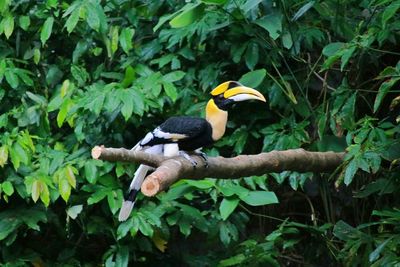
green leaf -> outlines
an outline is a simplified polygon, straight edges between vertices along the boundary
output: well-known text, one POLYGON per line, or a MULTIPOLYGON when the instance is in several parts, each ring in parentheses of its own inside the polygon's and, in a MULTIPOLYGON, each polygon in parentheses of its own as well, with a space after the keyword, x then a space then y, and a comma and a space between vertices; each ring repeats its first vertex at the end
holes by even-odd
POLYGON ((394 238, 397 236, 393 235, 380 244, 375 250, 370 253, 369 257, 369 261, 372 262, 376 261, 378 259, 380 254, 388 243, 394 238))
POLYGON ((187 26, 191 24, 201 17, 202 16, 204 12, 204 8, 202 4, 193 4, 189 3, 181 9, 183 11, 169 22, 169 23, 172 28, 178 28, 187 26))
POLYGON ((0 147, 0 167, 2 167, 2 169, 7 162, 8 158, 8 146, 4 145, 0 147))
POLYGON ((204 180, 186 180, 185 182, 190 185, 203 190, 207 189, 212 188, 215 186, 215 180, 206 179, 204 180))
POLYGON ((61 105, 60 109, 57 116, 57 124, 60 129, 66 118, 71 105, 71 100, 69 99, 65 99, 61 105))
POLYGON ((358 168, 358 166, 356 160, 352 159, 348 165, 347 165, 344 177, 344 183, 347 185, 349 185, 352 181, 356 172, 357 172, 358 168))
POLYGON ((123 50, 127 55, 132 48, 133 48, 132 41, 133 37, 135 33, 135 30, 130 28, 123 28, 120 35, 119 40, 119 42, 123 50))
POLYGON ((120 99, 123 103, 123 105, 121 109, 121 112, 125 119, 126 122, 131 116, 133 112, 133 106, 134 104, 132 99, 130 99, 130 93, 126 90, 121 90, 119 94, 120 98, 120 99))
POLYGON ((274 13, 263 17, 255 21, 255 23, 263 28, 269 32, 270 37, 274 40, 275 40, 281 35, 282 31, 282 15, 278 13, 274 13))
POLYGON ((209 4, 222 5, 226 3, 228 1, 226 0, 201 0, 202 3, 209 4))
POLYGON ((88 161, 87 161, 84 167, 85 176, 88 182, 92 184, 96 183, 97 177, 98 177, 96 164, 94 160, 90 160, 88 161))
POLYGON ((166 82, 171 82, 169 83, 175 82, 180 80, 185 76, 185 72, 181 71, 173 71, 175 72, 171 72, 163 76, 162 80, 166 82))
POLYGON ((67 27, 67 32, 70 33, 73 31, 77 24, 79 20, 80 12, 81 8, 79 7, 74 10, 68 18, 65 24, 66 29, 67 27))
POLYGON ((168 97, 170 97, 173 102, 175 102, 178 96, 178 93, 176 87, 170 82, 163 82, 163 87, 168 97))
POLYGON ((128 267, 129 259, 129 250, 127 246, 120 246, 116 254, 115 267, 128 267))
POLYGON ((161 16, 158 22, 154 28, 153 27, 153 32, 155 32, 166 22, 177 15, 180 11, 176 11, 178 12, 174 12, 174 13, 161 16))
POLYGON ((3 240, 18 228, 22 223, 20 219, 11 217, 12 218, 0 220, 0 240, 3 240))
POLYGON ((311 1, 307 3, 300 8, 293 16, 291 20, 294 21, 298 20, 299 18, 305 14, 308 10, 312 8, 315 3, 315 1, 311 1))
POLYGON ((34 52, 34 58, 33 56, 34 62, 36 65, 40 62, 40 60, 41 54, 40 49, 36 48, 35 47, 33 54, 34 52))
POLYGON ((65 176, 70 186, 73 186, 71 187, 76 188, 76 180, 75 173, 78 173, 77 169, 76 169, 70 165, 69 165, 65 167, 65 176))
POLYGON ((111 49, 111 53, 113 54, 117 51, 118 47, 119 33, 119 28, 118 26, 114 26, 110 28, 111 34, 111 44, 110 42, 111 49))
POLYGON ((67 202, 70 196, 71 192, 71 187, 67 179, 63 177, 62 176, 59 180, 58 186, 59 192, 61 196, 64 200, 66 202, 67 202))
POLYGON ((282 43, 285 48, 288 49, 292 48, 293 44, 293 41, 292 36, 290 32, 285 32, 282 36, 282 43))
POLYGON ((89 197, 87 201, 88 205, 91 205, 97 203, 106 197, 109 192, 109 189, 104 188, 100 188, 102 189, 99 189, 89 197))
POLYGON ((4 33, 7 39, 9 39, 9 38, 13 32, 14 28, 14 19, 12 15, 9 15, 4 18, 3 19, 2 21, 4 33))
POLYGON ((5 76, 6 80, 10 86, 14 89, 16 89, 19 85, 19 81, 18 77, 13 70, 9 69, 8 68, 5 72, 5 76))
POLYGON ((134 81, 136 77, 135 76, 135 69, 134 69, 130 66, 128 66, 125 70, 125 74, 124 78, 121 82, 121 86, 125 88, 126 88, 131 85, 133 81, 134 81))
POLYGON ((242 9, 244 13, 246 13, 258 7, 258 5, 263 1, 261 0, 246 0, 248 1, 244 1, 244 3, 241 7, 241 9, 242 9))
POLYGON ((10 152, 11 160, 13 164, 15 169, 18 169, 20 165, 21 162, 28 165, 29 157, 27 153, 21 145, 17 142, 15 142, 12 146, 10 150, 10 152))
POLYGON ((241 200, 252 206, 257 206, 280 203, 279 202, 274 192, 264 191, 252 191, 248 194, 243 196, 239 196, 241 200))
POLYGON ((327 57, 330 57, 334 55, 345 46, 345 43, 339 42, 333 42, 335 43, 331 43, 325 46, 322 51, 322 54, 327 57))
POLYGON ((42 202, 47 207, 49 206, 50 200, 50 193, 48 187, 48 186, 45 182, 41 181, 41 187, 40 198, 42 202))
POLYGON ((10 181, 6 181, 2 183, 1 186, 2 191, 8 196, 11 196, 14 192, 14 188, 11 182, 10 181))
POLYGON ((247 66, 250 70, 253 70, 256 64, 258 63, 259 59, 259 48, 257 44, 255 43, 249 43, 249 44, 247 47, 245 55, 245 62, 247 66))
POLYGON ((392 78, 382 83, 378 91, 378 93, 375 99, 374 104, 374 109, 373 107, 374 113, 376 113, 380 106, 383 100, 383 99, 396 82, 398 82, 400 79, 400 78, 396 77, 398 78, 392 78))
POLYGON ((72 219, 76 219, 78 215, 82 212, 83 208, 83 205, 77 205, 73 206, 67 209, 67 211, 66 211, 68 216, 72 219))
POLYGON ((231 242, 233 240, 237 240, 238 236, 238 231, 236 227, 231 223, 228 221, 218 224, 220 225, 219 229, 219 233, 220 239, 225 246, 228 246, 231 242))
MULTIPOLYGON (((87 41, 86 40, 84 41, 79 41, 76 46, 73 52, 72 57, 72 61, 75 65, 81 57, 88 49, 89 45, 87 41)), ((74 78, 78 80, 80 81, 83 79, 79 79, 79 77, 80 76, 75 74, 76 66, 72 66, 74 67, 71 67, 71 72, 74 71, 72 74, 73 74, 74 78), (76 78, 78 76, 78 78, 78 79, 76 78)), ((82 84, 80 83, 84 84, 81 82, 78 83, 82 84)))
POLYGON ((135 89, 132 88, 128 90, 129 92, 130 97, 129 101, 131 101, 134 103, 133 108, 133 112, 138 115, 141 116, 143 115, 144 111, 144 97, 143 95, 138 93, 136 89, 135 89))
POLYGON ((40 39, 41 41, 43 46, 49 38, 52 32, 53 25, 54 21, 54 18, 52 17, 48 17, 45 22, 41 30, 40 39))
POLYGON ((224 260, 221 260, 218 265, 220 267, 235 266, 239 266, 248 258, 243 254, 241 253, 234 256, 224 260))
POLYGON ((39 198, 42 188, 41 189, 42 182, 38 180, 34 180, 33 184, 32 182, 31 194, 33 201, 36 203, 39 198))
POLYGON ((151 226, 143 217, 144 216, 139 216, 139 229, 142 234, 146 236, 150 237, 152 236, 154 231, 151 226))
POLYGON ((349 60, 352 56, 356 49, 356 46, 352 46, 352 47, 345 49, 341 58, 341 71, 343 71, 349 60))
POLYGON ((393 17, 396 13, 397 11, 400 7, 400 1, 396 1, 392 3, 389 6, 384 9, 382 16, 382 28, 386 28, 387 21, 393 17))
POLYGON ((239 82, 246 86, 254 88, 258 87, 262 82, 264 79, 266 75, 266 70, 264 69, 258 69, 260 70, 255 70, 247 73, 242 76, 239 80, 239 82))
POLYGON ((100 18, 98 12, 97 14, 97 9, 95 5, 91 2, 88 2, 86 8, 86 15, 87 13, 86 22, 88 23, 89 27, 96 31, 97 32, 99 32, 100 26, 100 18))
POLYGON ((240 198, 248 195, 249 194, 249 190, 239 185, 232 184, 230 181, 222 181, 224 182, 220 182, 220 184, 218 188, 223 195, 227 197, 229 197, 235 195, 239 196, 240 198))
POLYGON ((30 23, 30 17, 28 16, 20 16, 19 19, 19 25, 23 30, 27 31, 29 27, 30 23))
POLYGON ((220 214, 223 220, 226 220, 229 216, 236 208, 239 202, 239 198, 224 198, 221 203, 219 209, 220 214))

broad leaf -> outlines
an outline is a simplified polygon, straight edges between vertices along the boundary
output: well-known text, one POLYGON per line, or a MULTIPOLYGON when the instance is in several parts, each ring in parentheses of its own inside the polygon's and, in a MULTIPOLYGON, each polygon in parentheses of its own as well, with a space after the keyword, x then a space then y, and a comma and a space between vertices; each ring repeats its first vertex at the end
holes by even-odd
POLYGON ((52 32, 53 25, 54 23, 54 18, 52 17, 48 17, 50 18, 47 18, 41 30, 40 39, 42 43, 43 46, 49 38, 52 32))
POLYGON ((274 13, 263 17, 255 21, 255 23, 263 28, 268 31, 271 38, 275 40, 281 35, 282 31, 282 15, 278 13, 274 13))
POLYGON ((225 220, 229 217, 229 216, 236 208, 240 200, 238 199, 240 198, 224 198, 221 203, 219 209, 220 214, 222 219, 225 220))
POLYGON ((188 4, 183 8, 181 13, 171 20, 169 24, 174 28, 178 28, 187 26, 191 24, 201 17, 203 14, 204 9, 203 5, 199 4, 194 5, 190 3, 191 4, 188 4))
POLYGON ((241 200, 252 206, 257 206, 280 203, 279 202, 274 192, 262 191, 252 191, 248 194, 244 196, 239 196, 241 200))

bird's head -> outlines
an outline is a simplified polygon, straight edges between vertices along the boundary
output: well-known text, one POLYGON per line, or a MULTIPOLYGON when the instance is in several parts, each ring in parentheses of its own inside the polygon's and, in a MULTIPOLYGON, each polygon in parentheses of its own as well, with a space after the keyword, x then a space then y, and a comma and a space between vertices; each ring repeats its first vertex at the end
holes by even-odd
POLYGON ((222 110, 226 110, 233 104, 237 102, 248 100, 252 100, 253 99, 261 101, 266 102, 265 97, 261 93, 254 89, 245 86, 236 81, 228 81, 219 85, 210 92, 212 96, 215 104, 218 108, 222 110))

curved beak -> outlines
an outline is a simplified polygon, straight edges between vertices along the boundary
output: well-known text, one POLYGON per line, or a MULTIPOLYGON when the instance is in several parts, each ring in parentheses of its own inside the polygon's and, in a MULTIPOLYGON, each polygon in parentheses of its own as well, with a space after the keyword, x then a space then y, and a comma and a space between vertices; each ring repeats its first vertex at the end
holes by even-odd
POLYGON ((242 86, 238 86, 233 88, 229 89, 224 92, 224 98, 232 100, 235 102, 237 102, 254 99, 257 100, 261 101, 266 102, 266 100, 264 96, 258 91, 254 89, 248 87, 242 86))

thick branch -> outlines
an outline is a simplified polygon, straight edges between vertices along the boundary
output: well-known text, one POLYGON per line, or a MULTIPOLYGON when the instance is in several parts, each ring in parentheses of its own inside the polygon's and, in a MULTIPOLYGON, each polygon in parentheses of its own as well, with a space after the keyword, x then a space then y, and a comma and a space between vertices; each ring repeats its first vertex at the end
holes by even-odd
POLYGON ((155 167, 157 169, 146 178, 141 188, 144 195, 153 196, 166 189, 173 183, 180 179, 201 179, 207 177, 226 179, 236 178, 256 175, 260 175, 271 172, 293 171, 304 172, 328 172, 334 170, 342 163, 345 153, 325 152, 310 152, 303 149, 295 149, 283 151, 275 151, 253 155, 240 155, 234 158, 214 157, 210 157, 208 160, 209 167, 205 168, 204 162, 199 156, 193 156, 193 158, 198 164, 195 169, 189 161, 182 157, 169 158, 159 155, 148 154, 143 152, 132 151, 121 148, 108 148, 95 146, 92 151, 92 158, 110 161, 123 161, 143 163, 155 167))

